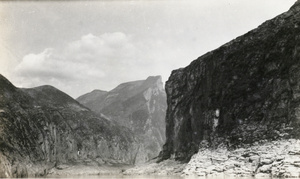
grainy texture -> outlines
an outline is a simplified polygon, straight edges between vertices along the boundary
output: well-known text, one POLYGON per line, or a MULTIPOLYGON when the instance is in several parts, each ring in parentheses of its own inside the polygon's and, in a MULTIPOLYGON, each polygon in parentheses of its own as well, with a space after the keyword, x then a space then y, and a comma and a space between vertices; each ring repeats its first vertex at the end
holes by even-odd
POLYGON ((48 174, 48 169, 64 164, 80 164, 101 165, 123 163, 131 164, 135 163, 136 156, 138 155, 139 147, 137 140, 129 130, 95 114, 64 93, 51 86, 45 86, 29 89, 20 89, 15 87, 6 79, 0 75, 0 159, 0 177, 22 177, 48 174))
POLYGON ((231 149, 244 144, 249 144, 263 139, 274 140, 281 138, 299 138, 300 116, 300 9, 299 0, 289 11, 263 23, 257 28, 210 52, 200 57, 185 68, 174 70, 166 83, 167 101, 168 106, 166 118, 166 130, 167 140, 161 155, 161 159, 166 159, 173 155, 180 160, 189 160, 192 155, 198 151, 200 146, 206 144, 212 147, 217 147, 221 142, 231 149))
POLYGON ((143 163, 148 160, 158 156, 159 152, 160 152, 165 141, 165 117, 167 105, 166 102, 166 96, 160 76, 152 76, 144 80, 129 82, 121 84, 112 90, 108 92, 97 90, 79 97, 77 100, 82 104, 99 114, 117 123, 130 129, 140 141, 141 145, 140 150, 144 152, 138 153, 142 155, 137 155, 136 162, 139 163, 143 163))
POLYGON ((254 176, 258 178, 264 177, 269 178, 299 178, 300 174, 300 165, 299 161, 300 157, 300 140, 292 139, 282 140, 268 142, 260 142, 246 148, 240 148, 230 151, 225 148, 219 148, 215 150, 201 149, 198 153, 194 155, 186 166, 182 173, 185 176, 193 175, 205 177, 205 176, 212 177, 249 177, 254 176))

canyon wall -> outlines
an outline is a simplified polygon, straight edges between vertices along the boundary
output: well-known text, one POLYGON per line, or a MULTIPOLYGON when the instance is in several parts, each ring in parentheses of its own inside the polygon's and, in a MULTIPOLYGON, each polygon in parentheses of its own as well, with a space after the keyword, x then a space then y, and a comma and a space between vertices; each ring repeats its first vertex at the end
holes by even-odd
POLYGON ((276 140, 282 138, 299 138, 300 120, 300 4, 298 0, 295 5, 288 11, 264 23, 257 28, 237 38, 215 50, 207 53, 194 61, 188 67, 174 70, 166 83, 167 102, 166 129, 167 140, 160 158, 165 159, 172 157, 176 159, 186 161, 202 147, 211 147, 215 148, 221 145, 232 148, 262 140, 276 140))
POLYGON ((131 130, 139 141, 141 145, 140 146, 141 151, 137 157, 136 163, 143 163, 153 158, 157 157, 165 141, 165 117, 167 105, 166 102, 166 96, 161 77, 159 76, 150 76, 145 80, 135 81, 123 83, 119 85, 111 91, 107 92, 99 90, 95 90, 90 93, 80 96, 77 100, 81 103, 100 115, 121 125, 131 130))
POLYGON ((95 114, 72 98, 64 93, 51 86, 44 86, 28 89, 21 89, 14 86, 4 77, 0 75, 0 170, 0 177, 21 177, 46 175, 49 169, 64 164, 74 164, 78 163, 88 165, 134 164, 140 147, 136 139, 131 131, 95 114))

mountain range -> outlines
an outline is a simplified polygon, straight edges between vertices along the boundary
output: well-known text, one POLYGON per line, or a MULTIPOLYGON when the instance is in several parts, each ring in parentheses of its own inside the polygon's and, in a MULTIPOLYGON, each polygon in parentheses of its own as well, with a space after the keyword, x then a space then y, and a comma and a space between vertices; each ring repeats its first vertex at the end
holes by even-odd
POLYGON ((66 163, 75 163, 99 165, 114 164, 134 164, 140 151, 140 145, 138 139, 133 135, 132 131, 96 114, 66 94, 51 86, 43 86, 27 89, 17 88, 1 75, 0 80, 0 157, 1 160, 0 171, 0 177, 21 177, 46 175, 48 170, 53 167, 66 163))
POLYGON ((86 106, 96 113, 120 125, 130 129, 143 145, 144 155, 139 157, 139 163, 142 163, 157 156, 162 149, 162 147, 165 141, 165 115, 167 106, 166 101, 166 96, 162 81, 161 76, 151 76, 144 80, 134 81, 120 84, 115 88, 110 91, 95 90, 79 97, 77 99, 82 105, 86 106))

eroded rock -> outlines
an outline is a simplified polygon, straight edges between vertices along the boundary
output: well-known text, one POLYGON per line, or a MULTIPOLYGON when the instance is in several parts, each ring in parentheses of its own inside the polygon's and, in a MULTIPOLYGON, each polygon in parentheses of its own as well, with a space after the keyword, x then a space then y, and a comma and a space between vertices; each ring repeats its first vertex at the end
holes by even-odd
POLYGON ((101 165, 116 164, 120 163, 125 164, 131 164, 135 163, 136 156, 139 150, 139 145, 136 138, 131 131, 118 125, 115 123, 95 114, 69 96, 55 88, 50 86, 44 86, 28 89, 21 89, 14 86, 0 74, 0 162, 0 173, 1 177, 23 177, 44 176, 48 173, 50 168, 64 164, 84 164, 101 165))
POLYGON ((299 168, 300 160, 299 162, 300 156, 296 156, 290 152, 296 149, 300 149, 300 140, 293 140, 292 146, 289 140, 281 140, 276 142, 276 146, 273 142, 269 142, 257 144, 250 147, 246 150, 242 148, 229 151, 225 148, 211 149, 203 149, 193 156, 190 161, 185 167, 182 173, 183 176, 191 176, 195 175, 200 176, 207 176, 209 177, 222 175, 236 177, 249 177, 253 176, 258 177, 300 177, 300 166, 299 168), (217 162, 213 162, 213 158, 218 159, 217 162), (264 150, 267 148, 273 148, 270 150, 264 150), (224 158, 224 156, 228 156, 228 159, 224 158), (249 155, 249 153, 253 154, 255 155, 249 155))
POLYGON ((160 76, 151 76, 145 80, 135 81, 123 83, 119 85, 111 91, 105 92, 98 90, 94 90, 93 92, 80 96, 77 100, 81 103, 97 113, 117 123, 130 129, 139 141, 140 145, 139 152, 136 157, 136 164, 143 163, 153 158, 157 157, 162 148, 162 147, 165 142, 165 117, 167 105, 166 102, 166 95, 163 86, 162 80, 160 76))
POLYGON ((232 149, 249 146, 258 141, 267 141, 294 138, 299 138, 300 110, 300 42, 300 10, 298 1, 290 10, 264 23, 257 28, 200 57, 185 68, 174 70, 166 83, 166 87, 168 106, 166 118, 166 131, 167 139, 161 155, 162 160, 174 155, 177 160, 187 161, 202 147, 202 142, 206 140, 210 147, 215 148, 220 144, 232 149))

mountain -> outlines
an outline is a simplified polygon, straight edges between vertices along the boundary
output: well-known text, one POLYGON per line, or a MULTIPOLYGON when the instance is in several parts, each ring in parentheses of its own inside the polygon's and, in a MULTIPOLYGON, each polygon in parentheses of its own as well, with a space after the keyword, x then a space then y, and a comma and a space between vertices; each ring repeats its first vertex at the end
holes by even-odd
POLYGON ((111 164, 134 164, 139 151, 139 145, 137 140, 134 136, 131 131, 112 122, 94 113, 66 94, 51 86, 44 86, 28 89, 23 89, 17 88, 4 77, 0 74, 0 177, 21 177, 46 175, 49 169, 64 164, 104 165, 111 164))
POLYGON ((141 143, 144 151, 144 155, 138 157, 139 159, 139 164, 157 156, 161 150, 165 140, 165 115, 167 106, 166 105, 166 95, 164 90, 162 81, 160 76, 152 76, 144 80, 129 82, 121 84, 112 90, 108 92, 97 90, 92 91, 92 92, 79 97, 77 100, 82 104, 104 117, 132 130, 141 143))
POLYGON ((166 117, 166 143, 160 157, 166 159, 173 156, 178 160, 186 161, 201 148, 207 146, 214 148, 222 145, 232 149, 243 146, 251 145, 258 141, 268 141, 293 138, 299 138, 300 134, 300 41, 300 0, 288 11, 264 23, 257 28, 200 57, 184 68, 174 70, 166 83, 166 88, 168 107, 166 117))
POLYGON ((77 98, 76 100, 80 102, 80 103, 86 105, 84 106, 89 106, 91 109, 96 110, 97 108, 95 109, 91 107, 96 106, 94 107, 99 106, 100 106, 102 101, 104 100, 107 95, 108 92, 107 91, 97 90, 93 90, 92 92, 85 94, 77 98))

